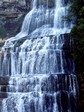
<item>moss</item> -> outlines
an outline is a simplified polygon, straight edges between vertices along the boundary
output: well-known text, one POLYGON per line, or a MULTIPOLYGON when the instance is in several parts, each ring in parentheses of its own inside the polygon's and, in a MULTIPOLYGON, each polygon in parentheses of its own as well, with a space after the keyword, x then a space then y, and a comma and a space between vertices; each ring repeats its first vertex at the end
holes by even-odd
POLYGON ((3 35, 5 31, 5 29, 4 28, 0 28, 0 35, 3 35))
POLYGON ((4 38, 4 37, 6 33, 6 31, 4 27, 2 27, 4 26, 0 27, 0 37, 3 38, 4 38))
POLYGON ((84 0, 73 0, 73 2, 70 8, 70 12, 71 10, 70 14, 71 12, 75 17, 76 15, 76 24, 74 28, 72 29, 71 34, 74 39, 74 58, 76 65, 77 74, 79 74, 84 75, 83 72, 84 74, 84 8, 83 3, 84 5, 84 0))

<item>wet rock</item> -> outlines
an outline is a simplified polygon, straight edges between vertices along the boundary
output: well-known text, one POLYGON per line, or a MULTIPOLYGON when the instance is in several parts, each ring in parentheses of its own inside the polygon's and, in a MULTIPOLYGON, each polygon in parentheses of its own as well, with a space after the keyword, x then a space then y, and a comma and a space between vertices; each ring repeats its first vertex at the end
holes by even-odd
POLYGON ((9 81, 9 77, 0 77, 0 85, 8 85, 9 81))
POLYGON ((41 4, 42 5, 46 7, 49 6, 47 7, 51 8, 55 6, 55 4, 54 0, 37 0, 37 6, 38 8, 41 4))
POLYGON ((0 92, 0 98, 7 98, 7 93, 5 92, 0 92))

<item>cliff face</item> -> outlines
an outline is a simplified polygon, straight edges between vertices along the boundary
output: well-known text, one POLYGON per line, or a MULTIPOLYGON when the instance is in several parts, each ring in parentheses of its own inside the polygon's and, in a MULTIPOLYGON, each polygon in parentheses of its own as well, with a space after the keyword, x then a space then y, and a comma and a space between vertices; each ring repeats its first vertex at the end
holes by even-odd
POLYGON ((23 5, 25 5, 25 1, 27 0, 1 0, 0 3, 7 2, 9 3, 14 2, 18 2, 23 5))
POLYGON ((31 1, 33 0, 0 0, 0 38, 8 38, 15 35, 18 31, 19 32, 23 19, 26 13, 30 11, 31 7, 31 1))

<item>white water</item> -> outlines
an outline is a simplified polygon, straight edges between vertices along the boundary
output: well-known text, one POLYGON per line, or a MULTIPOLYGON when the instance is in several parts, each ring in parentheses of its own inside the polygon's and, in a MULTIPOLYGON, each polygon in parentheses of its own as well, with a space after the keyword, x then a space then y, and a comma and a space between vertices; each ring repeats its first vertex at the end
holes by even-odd
POLYGON ((2 60, 0 66, 1 72, 1 76, 7 75, 5 76, 10 76, 9 83, 7 87, 7 93, 8 97, 2 101, 2 108, 1 112, 76 112, 76 108, 75 103, 77 95, 77 82, 76 77, 74 74, 75 70, 74 69, 74 65, 71 53, 72 53, 72 51, 73 41, 69 35, 71 29, 73 25, 70 23, 66 21, 64 21, 64 17, 67 15, 67 11, 70 5, 70 2, 65 0, 51 0, 52 6, 49 4, 50 0, 46 0, 44 3, 43 0, 34 0, 33 3, 33 7, 31 11, 27 14, 23 22, 23 24, 20 33, 6 41, 3 47, 5 50, 0 57, 0 60, 2 60))
POLYGON ((4 46, 5 48, 7 47, 11 47, 10 41, 13 41, 21 39, 26 37, 27 38, 29 37, 30 38, 34 37, 35 34, 35 37, 40 37, 49 35, 53 35, 60 34, 69 33, 71 29, 73 26, 74 25, 70 22, 68 22, 64 20, 66 18, 63 18, 67 15, 69 6, 70 6, 69 0, 67 1, 67 4, 65 4, 66 2, 65 0, 52 0, 53 6, 49 8, 48 6, 49 4, 49 0, 45 1, 43 5, 43 0, 34 0, 33 5, 33 7, 31 11, 25 16, 22 26, 20 33, 19 33, 14 37, 11 38, 7 40, 4 46), (38 2, 38 7, 37 5, 38 2))

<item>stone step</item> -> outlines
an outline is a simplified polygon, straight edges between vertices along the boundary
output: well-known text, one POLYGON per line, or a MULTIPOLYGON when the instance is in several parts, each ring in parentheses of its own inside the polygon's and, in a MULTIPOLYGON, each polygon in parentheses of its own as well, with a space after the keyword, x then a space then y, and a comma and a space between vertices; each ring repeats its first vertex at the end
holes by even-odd
POLYGON ((9 81, 10 76, 9 78, 9 76, 2 76, 4 77, 0 76, 0 85, 8 85, 9 81))
POLYGON ((6 92, 7 90, 7 85, 0 85, 0 92, 6 92))
POLYGON ((0 99, 8 98, 6 97, 8 96, 6 92, 0 92, 0 99))
MULTIPOLYGON (((17 92, 14 93, 10 92, 5 93, 7 92, 0 92, 0 99, 4 99, 9 97, 9 98, 13 96, 13 97, 16 96, 14 97, 20 96, 18 97, 23 96, 23 97, 26 96, 33 96, 38 95, 38 92, 27 92, 29 93, 25 92, 27 93, 17 92)), ((45 94, 52 95, 51 93, 44 93, 45 96, 45 94)), ((40 93, 39 92, 39 94, 40 94, 40 93)), ((54 94, 53 93, 53 95, 54 95, 54 94)))
POLYGON ((72 93, 65 91, 60 91, 52 93, 48 92, 46 92, 42 93, 37 91, 33 91, 31 92, 0 92, 0 99, 3 99, 1 101, 6 98, 12 97, 13 96, 17 96, 15 97, 20 96, 18 97, 23 96, 32 96, 45 95, 45 94, 50 95, 54 95, 52 96, 65 93, 68 95, 73 96, 71 97, 75 96, 74 92, 72 93))
POLYGON ((28 93, 16 92, 15 93, 9 92, 0 92, 0 99, 3 99, 1 101, 6 98, 8 98, 8 96, 12 96, 16 95, 14 96, 21 95, 23 94, 24 95, 29 95, 31 93, 35 93, 33 92, 28 93))
POLYGON ((21 92, 28 92, 35 91, 39 91, 46 92, 44 91, 51 92, 55 92, 63 90, 70 92, 74 91, 73 83, 74 83, 76 87, 77 85, 76 77, 74 76, 70 76, 64 75, 66 76, 62 75, 58 76, 57 75, 49 76, 45 76, 45 75, 41 77, 38 75, 39 76, 34 76, 30 77, 32 76, 28 77, 29 76, 25 77, 14 77, 8 78, 10 77, 4 77, 6 78, 2 77, 0 79, 1 80, 0 84, 1 82, 0 87, 0 92, 18 92, 16 91, 21 92))
MULTIPOLYGON (((23 86, 25 85, 21 86, 23 85, 19 86, 11 85, 1 85, 0 88, 0 92, 4 92, 8 93, 9 92, 14 93, 19 92, 24 93, 28 92, 26 93, 31 92, 37 91, 40 92, 41 91, 43 93, 47 93, 45 92, 52 93, 60 91, 63 91, 74 92, 74 91, 74 90, 70 88, 70 90, 67 86, 67 88, 58 87, 57 89, 57 86, 51 85, 40 85, 42 86, 36 85, 37 86, 33 85, 29 85, 31 86, 27 85, 23 86)), ((76 92, 77 92, 77 90, 75 91, 76 92)), ((58 86, 60 86, 59 84, 58 86)))
POLYGON ((16 86, 14 85, 0 85, 0 92, 16 92, 17 90, 16 86))

